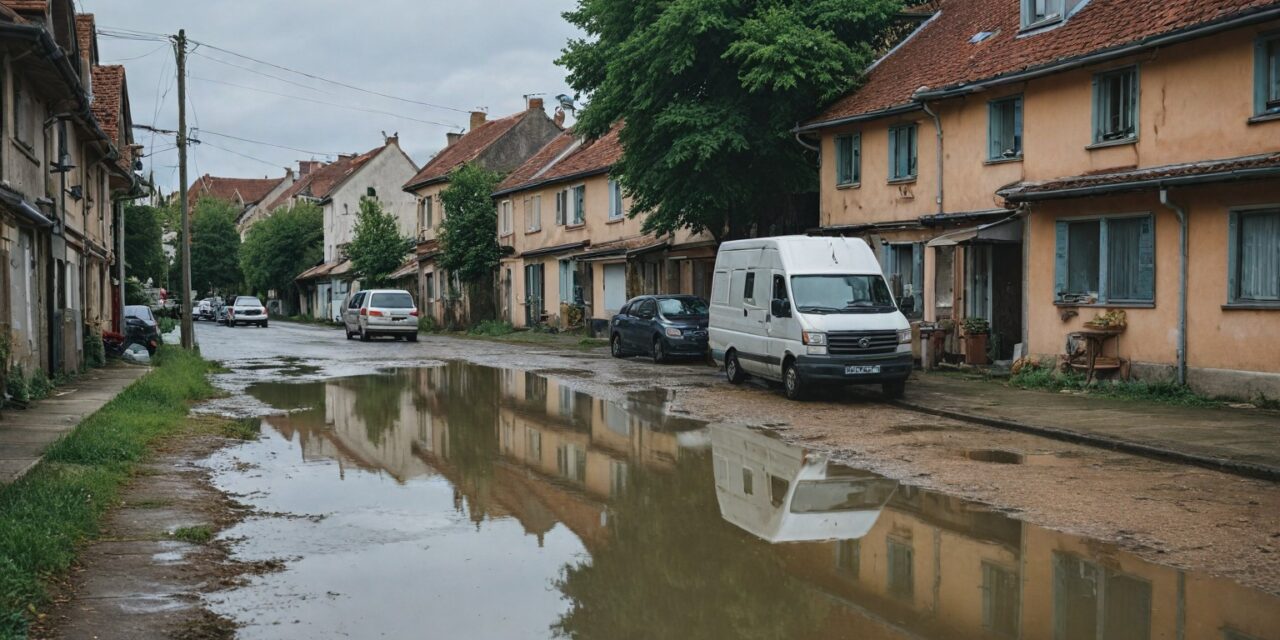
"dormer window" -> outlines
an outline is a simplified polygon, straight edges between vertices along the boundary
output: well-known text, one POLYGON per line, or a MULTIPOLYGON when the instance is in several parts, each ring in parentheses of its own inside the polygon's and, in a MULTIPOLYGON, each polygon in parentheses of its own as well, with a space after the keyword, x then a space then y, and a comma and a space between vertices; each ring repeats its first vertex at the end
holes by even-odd
POLYGON ((1022 29, 1028 29, 1055 23, 1061 21, 1065 14, 1065 0, 1022 0, 1022 29))

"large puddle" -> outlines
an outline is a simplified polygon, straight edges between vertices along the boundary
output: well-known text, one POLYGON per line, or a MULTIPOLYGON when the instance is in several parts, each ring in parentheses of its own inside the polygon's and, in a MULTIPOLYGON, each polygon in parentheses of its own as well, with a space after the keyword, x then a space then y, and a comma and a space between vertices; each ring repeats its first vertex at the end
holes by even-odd
POLYGON ((218 484, 261 512, 228 532, 241 560, 285 559, 285 570, 252 577, 247 586, 211 595, 211 608, 242 623, 241 637, 252 638, 813 638, 1274 640, 1280 637, 1280 601, 1219 578, 1150 563, 1103 543, 1023 523, 982 506, 850 468, 756 430, 728 425, 706 425, 666 413, 663 394, 637 394, 624 401, 602 400, 533 373, 453 363, 444 366, 309 383, 262 383, 249 387, 250 395, 289 414, 265 418, 262 439, 225 451, 212 460, 218 484))

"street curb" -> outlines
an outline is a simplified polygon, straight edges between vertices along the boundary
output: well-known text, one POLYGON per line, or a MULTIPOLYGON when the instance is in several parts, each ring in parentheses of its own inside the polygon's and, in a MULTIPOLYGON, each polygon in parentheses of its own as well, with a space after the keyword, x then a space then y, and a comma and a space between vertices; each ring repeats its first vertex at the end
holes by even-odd
POLYGON ((1190 453, 1104 436, 1051 427, 1032 425, 1015 421, 926 406, 903 400, 891 400, 890 404, 908 410, 1003 429, 1041 436, 1078 444, 1094 446, 1154 459, 1191 465, 1250 478, 1280 482, 1280 468, 1270 466, 1190 453))

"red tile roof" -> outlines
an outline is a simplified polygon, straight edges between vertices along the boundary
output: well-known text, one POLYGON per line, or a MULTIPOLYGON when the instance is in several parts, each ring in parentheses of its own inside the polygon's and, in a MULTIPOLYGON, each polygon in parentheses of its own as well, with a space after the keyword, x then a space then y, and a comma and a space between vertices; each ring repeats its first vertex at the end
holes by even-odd
POLYGON ((989 79, 1103 51, 1279 5, 1279 0, 1091 0, 1060 25, 1020 36, 1020 3, 1016 0, 940 0, 941 11, 867 73, 860 88, 836 101, 809 124, 819 124, 909 104, 918 88, 926 87, 933 91, 989 79), (970 41, 980 31, 995 34, 976 44, 970 41))
POLYGON ((342 156, 338 160, 315 169, 300 178, 288 189, 268 205, 267 209, 272 210, 285 205, 296 196, 304 196, 319 199, 327 198, 335 188, 387 147, 383 145, 358 156, 342 156))
POLYGON ((1160 181, 1196 181, 1215 182, 1249 178, 1249 172, 1265 171, 1268 176, 1280 170, 1280 153, 1266 154, 1137 169, 1128 168, 1106 172, 1068 177, 1049 181, 1020 183, 1000 190, 998 194, 1012 202, 1052 197, 1065 197, 1089 195, 1084 190, 1103 189, 1110 192, 1156 188, 1160 181))
POLYGON ((500 119, 487 121, 464 135, 455 142, 444 148, 425 164, 417 174, 403 186, 406 190, 445 178, 455 168, 480 156, 483 152, 500 139, 524 118, 531 115, 545 116, 540 109, 520 112, 500 119))
POLYGON ((622 156, 622 147, 619 140, 620 126, 616 126, 605 135, 595 140, 579 141, 571 131, 563 133, 527 161, 498 186, 496 193, 504 193, 590 174, 607 172, 622 156))
POLYGON ((243 201, 246 206, 260 201, 284 179, 282 178, 251 179, 214 177, 207 174, 196 179, 188 191, 188 198, 193 202, 201 197, 211 197, 220 199, 230 202, 243 201))

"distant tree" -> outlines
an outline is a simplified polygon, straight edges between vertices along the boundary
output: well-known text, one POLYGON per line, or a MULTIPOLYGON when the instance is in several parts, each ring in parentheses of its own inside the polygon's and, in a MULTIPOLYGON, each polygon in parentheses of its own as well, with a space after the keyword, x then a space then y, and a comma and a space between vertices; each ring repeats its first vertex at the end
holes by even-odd
POLYGON ((145 205, 128 205, 124 209, 125 225, 124 232, 126 275, 144 282, 149 279, 159 286, 165 282, 167 263, 163 248, 163 229, 157 208, 145 205))
POLYGON ((323 211, 313 203, 301 203, 289 209, 282 208, 250 227, 240 250, 240 265, 247 288, 263 296, 273 289, 280 298, 292 304, 297 298, 299 290, 294 279, 303 271, 320 261, 323 255, 323 211))
POLYGON ((390 285, 390 275, 402 264, 414 245, 413 239, 400 234, 398 221, 393 214, 384 211, 377 199, 362 197, 352 242, 347 246, 347 256, 352 262, 352 272, 365 289, 390 285))
POLYGON ((457 275, 460 280, 467 283, 486 282, 498 264, 501 254, 497 239, 496 211, 491 194, 501 179, 500 175, 468 162, 450 173, 449 186, 440 193, 440 201, 445 211, 439 235, 441 253, 437 260, 442 268, 457 275))
POLYGON ((212 292, 228 293, 242 283, 239 261, 240 237, 235 225, 235 219, 239 212, 232 203, 212 198, 201 198, 193 209, 191 225, 192 242, 191 249, 192 287, 203 295, 212 292))
POLYGON ((885 45, 901 0, 743 0, 732 2, 706 2, 702 0, 578 0, 577 8, 564 16, 587 35, 569 42, 558 63, 567 68, 572 88, 591 97, 580 113, 576 129, 589 137, 600 137, 617 123, 626 122, 619 139, 626 153, 612 171, 635 201, 630 215, 646 214, 645 229, 662 234, 686 227, 722 238, 746 235, 754 228, 764 231, 795 194, 816 191, 815 158, 794 140, 791 129, 848 90, 885 45))

